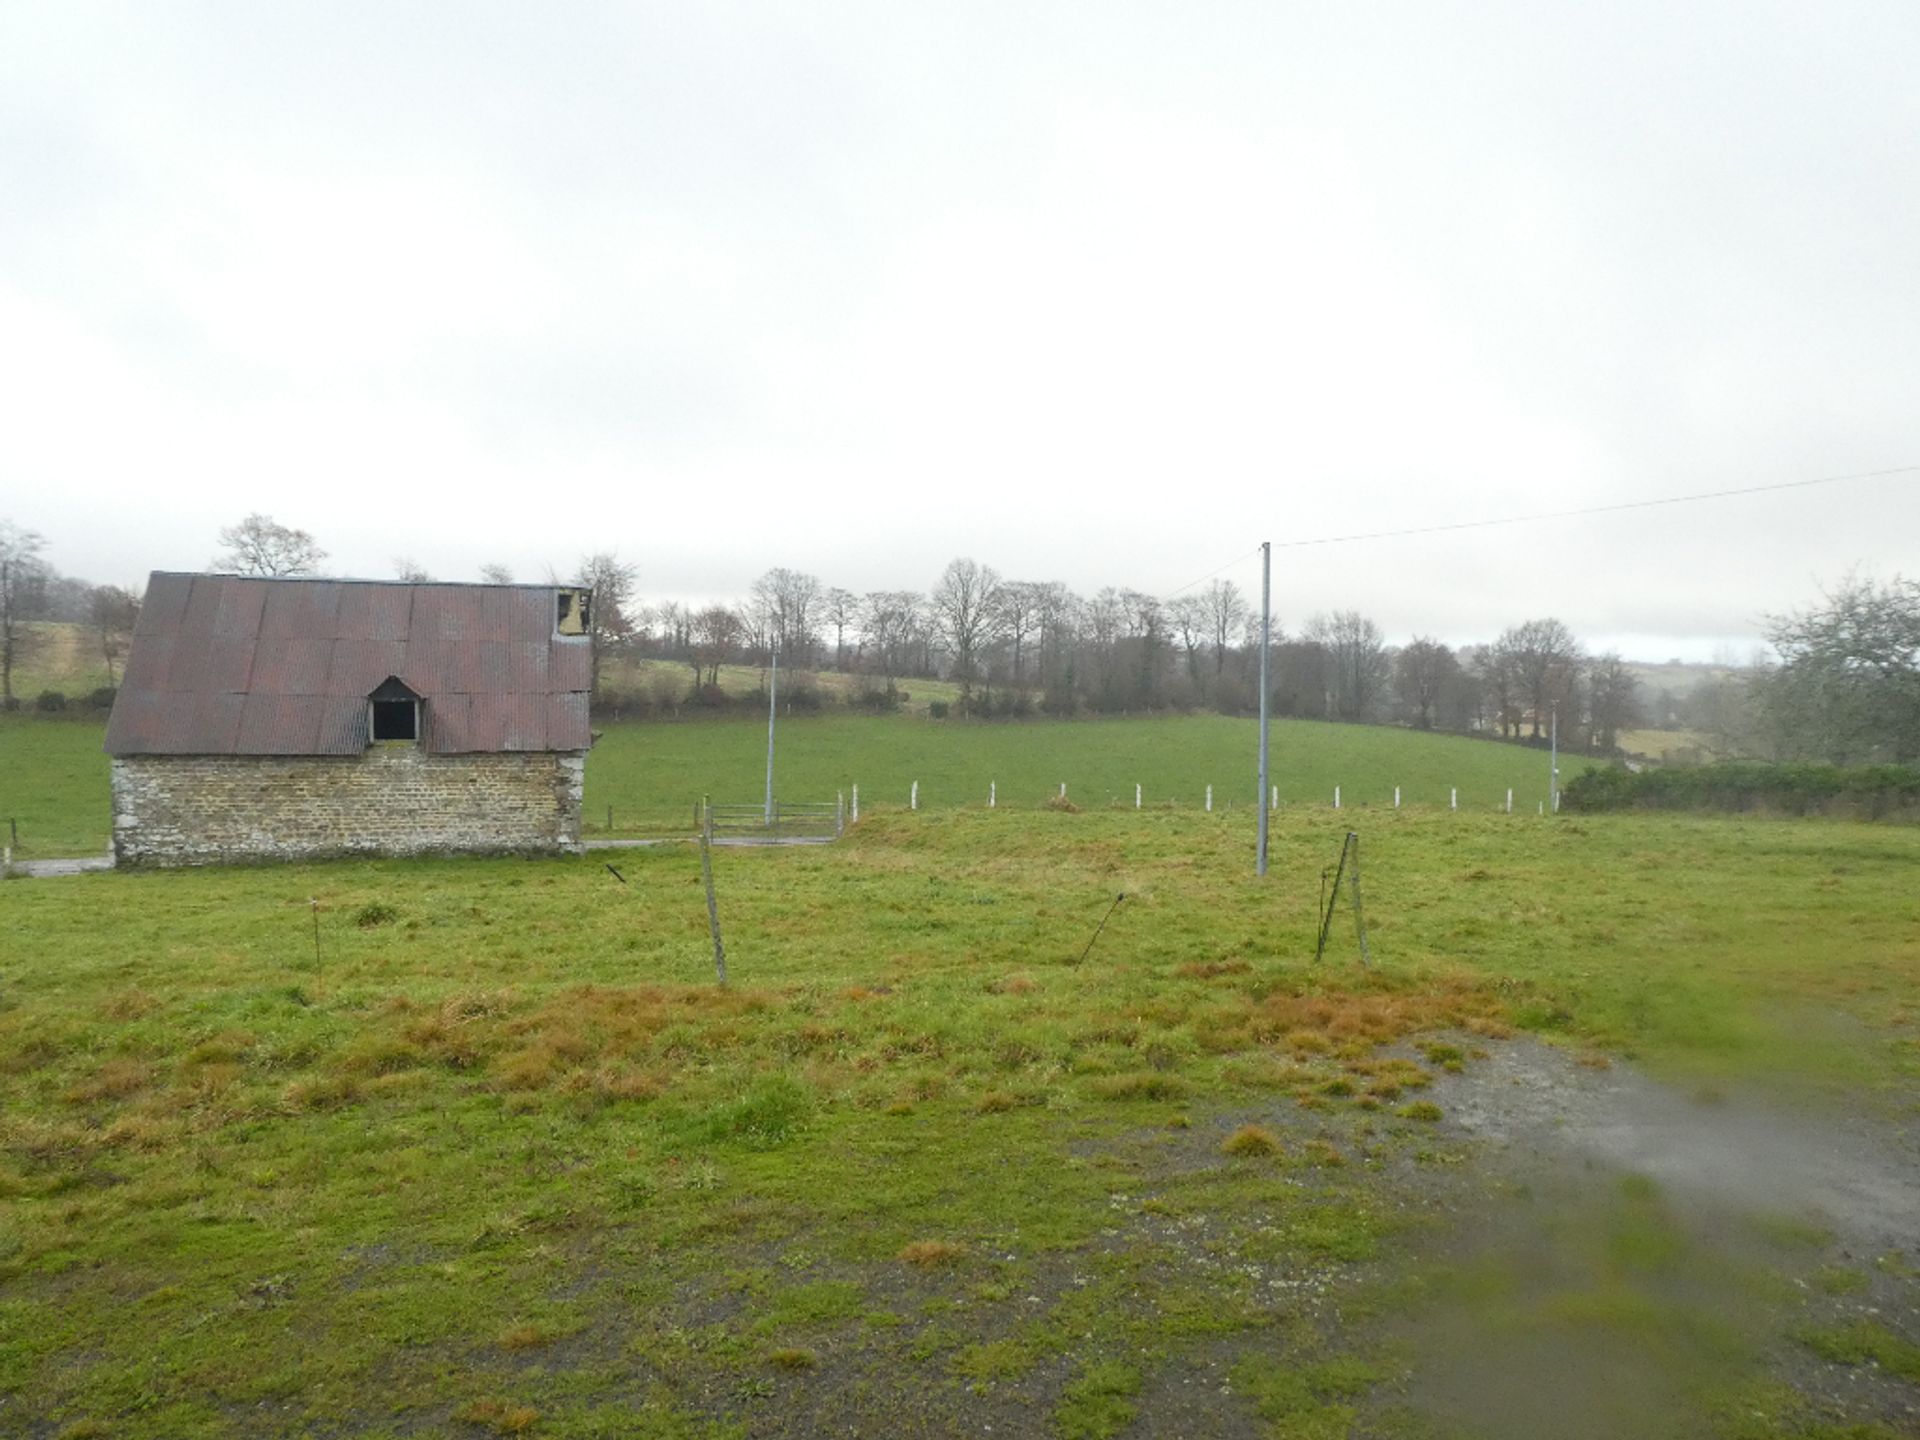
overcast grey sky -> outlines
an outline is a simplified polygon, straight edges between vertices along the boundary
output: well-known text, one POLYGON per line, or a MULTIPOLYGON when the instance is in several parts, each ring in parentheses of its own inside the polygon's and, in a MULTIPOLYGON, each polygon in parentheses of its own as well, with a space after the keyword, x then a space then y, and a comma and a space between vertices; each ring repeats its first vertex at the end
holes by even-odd
MULTIPOLYGON (((389 575, 396 555, 458 580, 497 560, 529 579, 605 547, 638 564, 648 596, 735 595, 776 564, 855 590, 925 587, 959 553, 1018 577, 1172 592, 1257 545, 1920 465, 1920 5, 1887 3, 925 4, 12 4, 0 9, 0 514, 45 533, 55 566, 100 581, 207 563, 219 528, 256 509, 314 532, 338 574, 389 575)), ((1391 634, 1476 638, 1541 613, 1647 660, 1739 642, 1852 567, 1920 575, 1920 474, 1667 509, 1278 553, 1274 608, 1289 627, 1318 609, 1361 608, 1391 634)), ((1224 572, 1257 594, 1256 560, 1224 572)))

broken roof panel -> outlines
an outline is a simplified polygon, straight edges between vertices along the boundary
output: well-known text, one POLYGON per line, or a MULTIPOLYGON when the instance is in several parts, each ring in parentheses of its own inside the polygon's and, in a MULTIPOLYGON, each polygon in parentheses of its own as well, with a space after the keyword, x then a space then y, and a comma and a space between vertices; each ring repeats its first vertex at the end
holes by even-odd
POLYGON ((427 716, 425 744, 438 754, 489 750, 573 750, 587 748, 588 643, 554 634, 557 587, 421 584, 156 573, 152 578, 107 736, 111 754, 352 754, 367 745, 366 697, 385 679, 395 675, 421 695, 427 716))

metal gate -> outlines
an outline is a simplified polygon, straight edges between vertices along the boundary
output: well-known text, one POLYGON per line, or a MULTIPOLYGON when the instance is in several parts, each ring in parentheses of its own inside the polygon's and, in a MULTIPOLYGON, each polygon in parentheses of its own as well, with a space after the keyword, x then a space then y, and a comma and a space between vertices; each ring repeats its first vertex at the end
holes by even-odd
POLYGON ((844 831, 845 817, 843 803, 838 799, 832 802, 776 802, 770 809, 763 804, 713 804, 710 808, 714 843, 825 843, 839 838, 844 831))

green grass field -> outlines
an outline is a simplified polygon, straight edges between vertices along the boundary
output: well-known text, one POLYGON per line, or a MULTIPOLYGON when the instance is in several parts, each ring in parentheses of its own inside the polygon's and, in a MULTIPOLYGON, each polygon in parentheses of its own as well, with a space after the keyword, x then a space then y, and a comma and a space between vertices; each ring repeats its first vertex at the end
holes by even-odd
MULTIPOLYGON (((393 862, 102 875, 0 884, 0 1432, 53 1436, 949 1434, 1108 1437, 1205 1395, 1185 1434, 1435 1437, 1407 1356, 1391 1338, 1438 1216, 1423 1206, 1472 1168, 1430 1087, 1515 1027, 1697 1089, 1751 1087, 1910 1122, 1920 1067, 1913 998, 1920 975, 1920 833, 1907 827, 1652 817, 1563 818, 1292 808, 1277 819, 1271 877, 1253 879, 1249 812, 877 812, 836 847, 721 852, 715 861, 733 983, 715 986, 696 857, 684 846, 628 852, 619 884, 597 860, 393 862), (1326 962, 1310 961, 1321 874, 1349 823, 1361 830, 1375 969, 1361 970, 1346 929, 1326 962), (1088 937, 1122 891, 1126 896, 1083 964, 1088 937)), ((1673 1435, 1891 1437, 1897 1429, 1795 1400, 1773 1370, 1783 1351, 1846 1377, 1872 1360, 1898 1387, 1910 1312, 1818 1329, 1809 1295, 1875 1292, 1913 1273, 1782 1222, 1766 1263, 1726 1274, 1690 1257, 1684 1220, 1643 1183, 1593 1194, 1592 1252, 1542 1311, 1500 1290, 1502 1321, 1613 1357, 1615 1389, 1658 1379, 1673 1435)))
MULTIPOLYGON (((991 784, 1001 808, 1036 808, 1067 783, 1069 800, 1083 807, 1132 806, 1136 782, 1147 806, 1200 809, 1211 783, 1217 810, 1245 809, 1255 801, 1257 728, 1254 722, 1214 716, 979 724, 917 717, 834 714, 785 718, 779 723, 776 780, 778 796, 793 801, 828 801, 858 785, 863 813, 906 806, 913 781, 927 810, 986 805, 991 784)), ((1492 812, 1514 788, 1516 811, 1533 812, 1546 795, 1548 757, 1523 747, 1387 728, 1279 721, 1272 726, 1272 775, 1285 804, 1330 805, 1337 784, 1345 806, 1357 810, 1391 807, 1396 784, 1407 807, 1446 807, 1456 786, 1463 812, 1492 812)), ((611 806, 613 835, 686 832, 697 801, 758 802, 764 795, 767 734, 764 720, 707 720, 678 723, 606 724, 588 762, 585 814, 589 833, 605 834, 611 806)), ((99 853, 109 842, 108 770, 101 723, 73 717, 0 716, 0 822, 17 819, 23 857, 99 853)), ((1562 781, 1569 781, 1589 762, 1562 757, 1562 781)))
MULTIPOLYGON (((923 809, 986 805, 993 785, 999 807, 1035 808, 1066 784, 1068 799, 1084 808, 1133 805, 1138 783, 1143 805, 1201 809, 1211 784, 1217 810, 1252 807, 1257 793, 1257 725, 1253 721, 1214 716, 982 724, 845 715, 783 719, 777 728, 776 793, 794 801, 827 801, 859 784, 863 811, 905 805, 917 779, 923 809)), ((1506 788, 1514 787, 1516 809, 1533 810, 1547 793, 1548 756, 1520 747, 1410 731, 1289 720, 1272 724, 1270 772, 1285 804, 1331 805, 1336 784, 1346 807, 1391 807, 1396 784, 1406 806, 1448 806, 1455 787, 1463 810, 1488 812, 1504 805, 1506 788)), ((603 827, 611 804, 615 831, 684 825, 703 793, 717 802, 754 802, 764 795, 767 729, 763 720, 609 727, 597 743, 588 767, 587 822, 603 827)), ((1562 758, 1563 784, 1588 762, 1562 758)))

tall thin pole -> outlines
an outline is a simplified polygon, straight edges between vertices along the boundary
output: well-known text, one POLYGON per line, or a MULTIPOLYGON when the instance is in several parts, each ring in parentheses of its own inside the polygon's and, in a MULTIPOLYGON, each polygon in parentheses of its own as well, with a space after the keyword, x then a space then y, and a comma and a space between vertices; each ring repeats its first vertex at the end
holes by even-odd
POLYGON ((1551 812, 1557 813, 1558 807, 1557 721, 1557 702, 1550 708, 1550 777, 1549 808, 1551 812))
POLYGON ((769 690, 769 718, 764 823, 769 826, 773 825, 774 811, 775 726, 776 722, 778 649, 770 647, 771 663, 769 690))
POLYGON ((700 841, 701 867, 715 961, 717 983, 724 986, 727 982, 725 954, 717 912, 717 903, 711 859, 712 837, 712 817, 710 800, 703 796, 700 841))
POLYGON ((1259 676, 1259 772, 1256 876, 1265 876, 1268 871, 1269 829, 1269 701, 1270 595, 1270 542, 1262 542, 1262 613, 1259 676))

